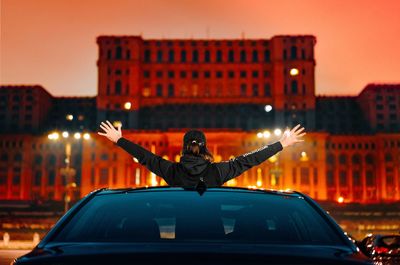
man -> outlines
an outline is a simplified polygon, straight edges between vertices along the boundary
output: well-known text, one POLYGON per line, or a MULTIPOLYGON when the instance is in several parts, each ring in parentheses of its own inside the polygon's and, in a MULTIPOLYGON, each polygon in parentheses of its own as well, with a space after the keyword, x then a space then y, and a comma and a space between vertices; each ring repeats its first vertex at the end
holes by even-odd
POLYGON ((212 155, 208 150, 206 146, 206 138, 203 132, 196 130, 189 131, 184 135, 183 142, 182 154, 180 162, 175 163, 167 160, 122 137, 121 126, 120 124, 117 129, 108 121, 101 123, 100 127, 105 131, 97 133, 106 137, 137 159, 143 165, 147 167, 150 171, 164 179, 168 185, 172 186, 191 187, 195 187, 201 183, 208 187, 217 187, 238 176, 252 167, 260 164, 283 149, 296 143, 304 141, 300 138, 306 134, 303 127, 299 124, 291 130, 286 130, 279 141, 242 155, 228 161, 214 163, 212 155))

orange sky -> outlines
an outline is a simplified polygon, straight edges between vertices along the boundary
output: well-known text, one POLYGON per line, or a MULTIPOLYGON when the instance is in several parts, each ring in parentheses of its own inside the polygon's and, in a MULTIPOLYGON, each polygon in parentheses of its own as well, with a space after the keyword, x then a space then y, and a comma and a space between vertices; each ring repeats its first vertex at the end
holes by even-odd
POLYGON ((131 35, 142 34, 144 38, 207 38, 207 29, 211 38, 239 38, 244 31, 246 38, 268 38, 280 34, 311 34, 317 36, 316 55, 316 91, 318 95, 324 94, 357 95, 368 82, 400 82, 400 0, 278 0, 274 1, 260 0, 101 0, 1 0, 1 59, 0 84, 41 84, 55 96, 68 95, 95 95, 97 90, 97 72, 96 63, 98 52, 95 40, 98 35, 108 34, 117 35, 131 35))

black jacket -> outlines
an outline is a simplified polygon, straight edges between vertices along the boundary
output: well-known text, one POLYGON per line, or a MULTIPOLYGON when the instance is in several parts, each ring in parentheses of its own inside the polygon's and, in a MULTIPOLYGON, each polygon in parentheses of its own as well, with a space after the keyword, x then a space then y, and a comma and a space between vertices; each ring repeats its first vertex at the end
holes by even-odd
POLYGON ((221 186, 227 181, 236 177, 252 167, 258 165, 284 148, 279 141, 242 155, 230 160, 216 163, 212 163, 198 156, 186 155, 182 156, 179 163, 175 163, 167 160, 122 137, 115 143, 134 157, 138 159, 139 163, 147 167, 152 172, 164 179, 168 185, 172 186, 191 187, 195 187, 201 180, 209 187, 221 186))

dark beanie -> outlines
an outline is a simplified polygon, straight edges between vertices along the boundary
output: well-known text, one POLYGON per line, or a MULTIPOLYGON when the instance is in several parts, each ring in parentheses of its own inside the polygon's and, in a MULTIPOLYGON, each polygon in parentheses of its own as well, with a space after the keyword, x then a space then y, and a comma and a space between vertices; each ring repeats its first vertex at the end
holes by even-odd
POLYGON ((186 146, 193 141, 195 141, 200 145, 206 145, 206 138, 203 132, 198 130, 191 130, 187 132, 186 132, 184 136, 183 141, 184 146, 186 146))

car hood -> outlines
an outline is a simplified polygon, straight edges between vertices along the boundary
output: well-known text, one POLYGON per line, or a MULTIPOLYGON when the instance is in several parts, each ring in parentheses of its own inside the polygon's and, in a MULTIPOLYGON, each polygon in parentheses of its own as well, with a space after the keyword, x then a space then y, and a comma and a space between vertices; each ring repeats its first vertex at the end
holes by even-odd
POLYGON ((70 243, 68 244, 49 244, 42 248, 37 248, 32 251, 18 260, 17 264, 157 264, 161 263, 166 264, 261 264, 268 261, 268 264, 372 264, 364 256, 359 253, 354 253, 346 247, 334 246, 290 245, 230 244, 225 244, 176 243, 170 244, 140 243, 70 243))

